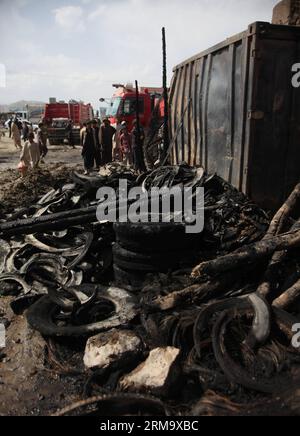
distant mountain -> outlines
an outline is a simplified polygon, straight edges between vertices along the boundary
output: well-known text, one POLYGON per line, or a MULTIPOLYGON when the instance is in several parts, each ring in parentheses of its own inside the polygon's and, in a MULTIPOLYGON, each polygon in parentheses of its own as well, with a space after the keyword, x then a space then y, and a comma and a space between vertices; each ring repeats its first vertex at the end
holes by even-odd
POLYGON ((38 101, 30 101, 23 100, 7 105, 0 105, 0 112, 5 112, 22 111, 26 111, 26 106, 44 106, 45 104, 44 102, 38 101))

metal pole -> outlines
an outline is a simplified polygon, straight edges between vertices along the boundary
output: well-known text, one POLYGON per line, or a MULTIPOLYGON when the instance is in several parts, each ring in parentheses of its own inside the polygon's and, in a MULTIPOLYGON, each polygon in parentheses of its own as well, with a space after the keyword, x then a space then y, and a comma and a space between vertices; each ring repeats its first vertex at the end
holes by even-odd
POLYGON ((146 171, 146 168, 144 160, 144 155, 143 146, 141 138, 141 130, 140 117, 140 113, 139 94, 138 81, 135 81, 136 93, 136 117, 137 139, 136 137, 137 143, 137 147, 138 153, 137 151, 135 158, 138 160, 135 163, 139 171, 146 171))
POLYGON ((168 97, 167 76, 167 62, 166 41, 166 37, 165 28, 163 28, 162 31, 163 54, 163 88, 164 110, 164 132, 163 136, 164 142, 164 156, 167 152, 169 147, 169 116, 168 97))

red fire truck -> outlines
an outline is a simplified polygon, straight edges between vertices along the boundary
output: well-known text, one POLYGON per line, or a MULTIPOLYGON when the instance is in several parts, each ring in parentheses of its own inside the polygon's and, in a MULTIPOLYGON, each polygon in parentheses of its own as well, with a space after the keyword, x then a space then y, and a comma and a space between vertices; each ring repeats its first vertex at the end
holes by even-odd
MULTIPOLYGON (((110 120, 111 124, 115 126, 119 122, 126 121, 130 132, 132 128, 132 124, 136 117, 136 92, 132 85, 121 85, 112 85, 117 89, 113 96, 109 107, 107 111, 107 116, 110 120)), ((139 90, 139 110, 141 123, 145 129, 148 129, 152 120, 154 112, 156 112, 156 117, 160 117, 163 118, 164 106, 162 96, 163 92, 163 88, 151 88, 141 87, 139 90)))
POLYGON ((70 119, 73 121, 73 133, 75 146, 80 144, 80 130, 83 123, 92 119, 94 115, 91 104, 85 104, 81 102, 73 101, 73 100, 68 103, 64 102, 58 102, 54 99, 50 99, 50 103, 46 104, 43 117, 48 125, 49 141, 51 145, 56 145, 63 144, 66 139, 66 127, 70 119))

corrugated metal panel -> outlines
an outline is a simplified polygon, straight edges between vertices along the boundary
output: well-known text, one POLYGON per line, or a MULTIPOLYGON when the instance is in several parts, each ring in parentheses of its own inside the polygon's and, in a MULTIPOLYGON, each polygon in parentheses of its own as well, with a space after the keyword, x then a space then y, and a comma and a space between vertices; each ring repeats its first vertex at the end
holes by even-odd
POLYGON ((171 91, 171 129, 173 136, 184 117, 183 125, 177 136, 172 156, 173 163, 187 162, 191 165, 202 165, 210 172, 216 172, 265 207, 272 209, 277 208, 299 179, 300 157, 300 137, 299 133, 300 117, 300 90, 292 87, 291 82, 292 75, 291 70, 293 64, 300 61, 300 28, 287 26, 276 26, 265 23, 255 23, 244 32, 188 60, 175 68, 171 91))

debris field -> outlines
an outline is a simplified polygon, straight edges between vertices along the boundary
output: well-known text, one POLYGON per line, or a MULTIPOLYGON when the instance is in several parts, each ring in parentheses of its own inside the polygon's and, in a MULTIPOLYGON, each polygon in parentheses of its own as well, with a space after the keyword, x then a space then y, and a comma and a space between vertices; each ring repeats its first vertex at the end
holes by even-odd
MULTIPOLYGON (((300 318, 300 229, 299 218, 300 188, 299 184, 276 215, 265 212, 218 176, 206 174, 204 170, 186 165, 162 167, 139 176, 124 166, 115 164, 107 167, 104 175, 84 176, 75 171, 63 170, 64 174, 52 188, 35 194, 30 200, 11 202, 7 192, 1 204, 0 239, 0 323, 7 327, 7 348, 0 349, 0 415, 8 413, 6 407, 19 372, 40 391, 39 406, 32 400, 23 408, 15 404, 10 414, 83 415, 203 416, 208 415, 298 415, 300 402, 300 357, 295 338, 295 328, 300 318), (96 221, 97 190, 104 186, 118 189, 119 179, 127 180, 129 187, 141 186, 147 191, 154 187, 203 187, 205 194, 205 224, 202 234, 186 234, 184 225, 172 221, 168 223, 113 223, 96 221), (13 359, 18 359, 18 364, 7 374, 13 359), (23 335, 14 339, 16 324, 23 335), (13 350, 22 345, 24 349, 17 355, 13 350)), ((33 185, 41 175, 26 176, 34 178, 33 185)), ((18 385, 20 399, 23 388, 18 385)))

